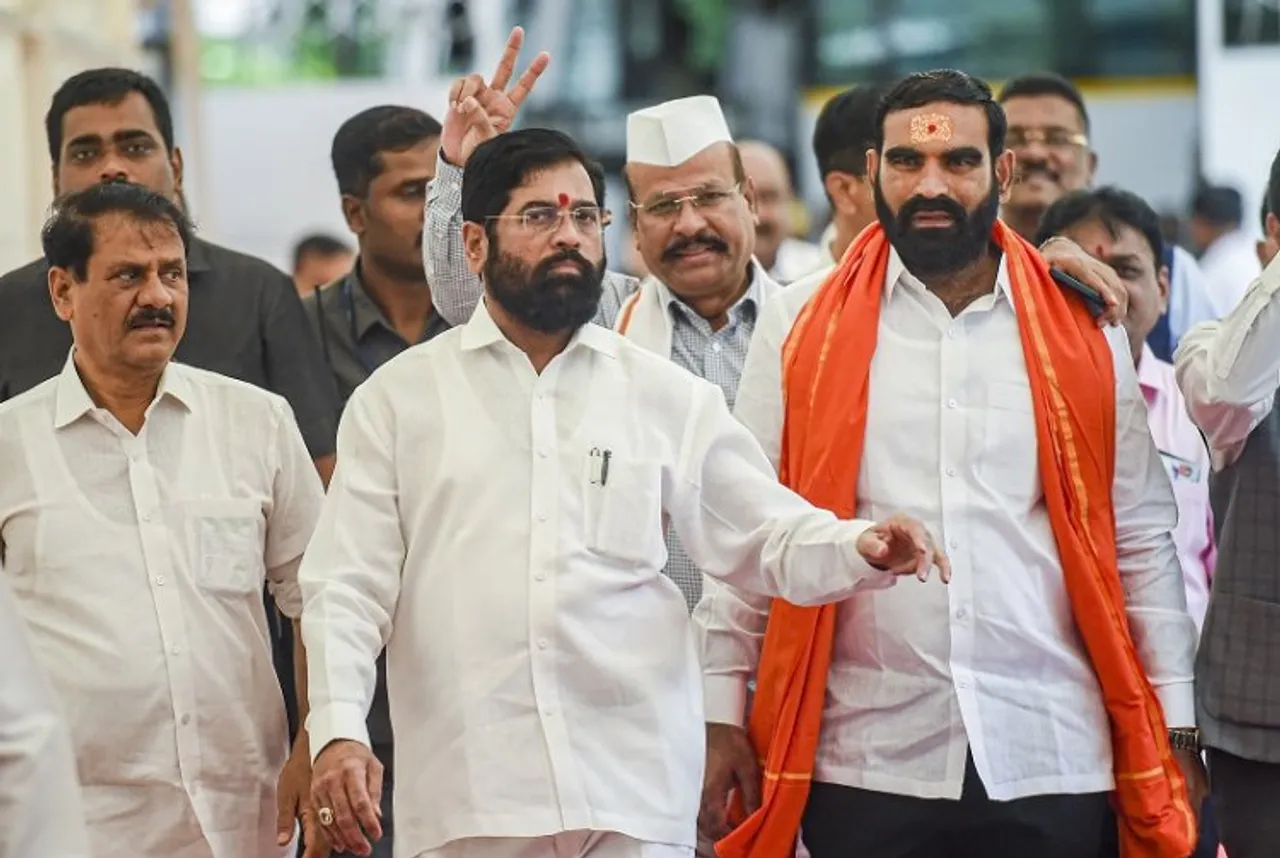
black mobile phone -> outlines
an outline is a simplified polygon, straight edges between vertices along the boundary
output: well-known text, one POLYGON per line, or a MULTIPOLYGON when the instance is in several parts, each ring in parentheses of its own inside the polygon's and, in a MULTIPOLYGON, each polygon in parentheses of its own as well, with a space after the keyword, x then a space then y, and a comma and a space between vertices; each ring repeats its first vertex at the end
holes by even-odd
POLYGON ((1087 285, 1070 275, 1055 268, 1050 268, 1051 275, 1059 285, 1076 292, 1084 298, 1095 316, 1101 315, 1106 309, 1106 303, 1101 294, 1095 289, 1087 285))

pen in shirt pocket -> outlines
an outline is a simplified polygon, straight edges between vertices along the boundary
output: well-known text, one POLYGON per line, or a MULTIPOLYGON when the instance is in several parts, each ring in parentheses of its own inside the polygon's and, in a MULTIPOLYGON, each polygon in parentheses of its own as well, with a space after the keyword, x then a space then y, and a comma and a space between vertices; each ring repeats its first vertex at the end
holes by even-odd
POLYGON ((604 488, 607 483, 611 453, 609 449, 592 448, 589 453, 590 483, 604 488))

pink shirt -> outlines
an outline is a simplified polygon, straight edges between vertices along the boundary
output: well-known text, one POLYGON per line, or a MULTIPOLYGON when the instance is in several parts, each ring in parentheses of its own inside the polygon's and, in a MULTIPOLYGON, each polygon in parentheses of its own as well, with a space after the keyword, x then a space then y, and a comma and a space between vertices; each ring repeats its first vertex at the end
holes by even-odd
POLYGON ((1211 466, 1209 454, 1202 437, 1189 417, 1184 399, 1177 385, 1173 365, 1158 359, 1145 344, 1138 368, 1138 378, 1148 406, 1150 430, 1173 485, 1179 517, 1173 536, 1183 571, 1187 594, 1188 609, 1199 630, 1202 626, 1207 606, 1216 554, 1213 535, 1213 522, 1209 499, 1208 482, 1211 466))

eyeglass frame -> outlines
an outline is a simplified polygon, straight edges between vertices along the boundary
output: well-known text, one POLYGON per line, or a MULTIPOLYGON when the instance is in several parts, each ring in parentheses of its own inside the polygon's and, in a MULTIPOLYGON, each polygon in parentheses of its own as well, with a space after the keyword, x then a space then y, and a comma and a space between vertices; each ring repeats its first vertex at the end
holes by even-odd
POLYGON ((1014 126, 1008 129, 1006 133, 1006 144, 1009 149, 1039 143, 1049 148, 1057 149, 1075 147, 1085 149, 1089 148, 1090 142, 1089 137, 1085 134, 1058 127, 1045 129, 1037 127, 1025 128, 1014 126), (1055 141, 1049 138, 1062 134, 1063 139, 1055 141), (1016 136, 1018 141, 1009 139, 1016 136))
POLYGON ((518 213, 505 215, 490 215, 485 217, 485 222, 509 220, 519 221, 522 228, 535 235, 550 235, 559 230, 566 216, 570 217, 575 230, 581 235, 594 237, 602 236, 604 231, 612 222, 612 211, 590 203, 576 206, 559 206, 551 204, 530 205, 518 213), (528 219, 531 213, 553 211, 557 214, 554 223, 540 229, 529 225, 528 219), (599 219, 598 229, 585 229, 572 219, 574 215, 586 211, 594 211, 599 219))
POLYGON ((729 189, 705 188, 677 197, 664 197, 653 203, 638 203, 628 200, 628 205, 637 217, 646 216, 664 222, 669 222, 679 217, 686 203, 697 209, 711 208, 728 201, 731 197, 741 195, 743 183, 738 181, 729 189), (651 211, 652 205, 672 204, 676 207, 670 214, 656 214, 651 211), (725 195, 722 198, 699 205, 696 199, 709 193, 725 195))

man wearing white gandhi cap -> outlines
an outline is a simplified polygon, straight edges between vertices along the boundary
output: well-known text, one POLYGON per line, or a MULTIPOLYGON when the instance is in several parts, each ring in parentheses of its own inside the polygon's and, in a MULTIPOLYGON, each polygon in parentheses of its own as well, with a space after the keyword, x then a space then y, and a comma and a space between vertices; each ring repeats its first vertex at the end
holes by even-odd
MULTIPOLYGON (((608 271, 597 323, 617 330, 629 338, 720 387, 732 409, 743 365, 760 307, 780 289, 754 258, 756 197, 716 97, 698 94, 637 111, 628 116, 626 177, 633 237, 650 276, 643 280, 608 271)), ((482 283, 467 267, 462 240, 461 189, 463 167, 476 145, 507 128, 547 62, 543 53, 508 92, 522 36, 517 29, 492 81, 473 75, 455 82, 445 120, 438 169, 428 194, 424 256, 435 309, 454 326, 467 322, 482 295, 482 283)), ((670 532, 666 573, 683 594, 691 610, 701 597, 703 577, 670 532)))

